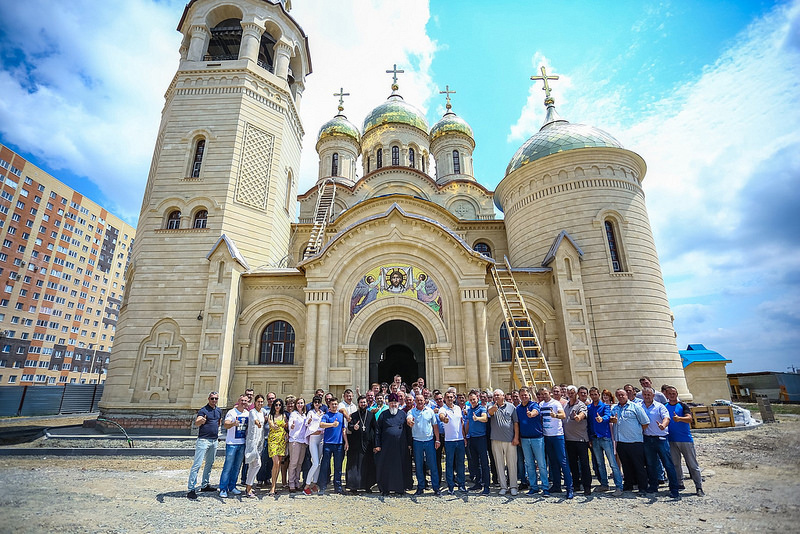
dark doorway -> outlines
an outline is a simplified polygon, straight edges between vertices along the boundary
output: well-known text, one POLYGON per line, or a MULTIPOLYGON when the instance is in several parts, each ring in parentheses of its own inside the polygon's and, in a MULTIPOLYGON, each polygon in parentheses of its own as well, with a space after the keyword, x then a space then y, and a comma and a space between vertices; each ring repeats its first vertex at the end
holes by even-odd
POLYGON ((424 340, 418 329, 408 322, 401 320, 392 320, 381 325, 373 334, 370 340, 369 355, 369 382, 391 382, 395 374, 399 374, 405 382, 409 385, 419 377, 425 378, 424 340))

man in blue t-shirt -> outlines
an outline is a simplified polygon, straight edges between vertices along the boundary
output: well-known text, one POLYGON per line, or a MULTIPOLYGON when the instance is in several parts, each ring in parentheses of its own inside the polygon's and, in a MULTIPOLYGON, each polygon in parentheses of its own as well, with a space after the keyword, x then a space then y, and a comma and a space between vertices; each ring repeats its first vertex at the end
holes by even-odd
POLYGON ((470 392, 469 399, 470 406, 465 417, 465 424, 469 437, 468 441, 471 455, 478 468, 474 485, 468 491, 476 491, 483 488, 483 494, 490 494, 490 469, 488 453, 488 442, 487 429, 489 420, 486 406, 481 403, 477 392, 470 392))
POLYGON ((332 396, 328 400, 328 410, 322 417, 319 428, 324 428, 323 453, 319 483, 319 493, 323 495, 330 477, 330 470, 331 458, 333 459, 334 469, 333 479, 335 492, 339 494, 344 494, 342 486, 342 468, 344 455, 348 448, 347 436, 344 431, 346 427, 344 415, 338 411, 338 399, 332 396))
POLYGON ((611 407, 601 401, 600 392, 597 387, 593 387, 588 390, 591 401, 588 405, 588 425, 589 434, 592 445, 592 451, 597 460, 598 476, 601 484, 596 491, 608 491, 608 476, 606 468, 606 459, 611 467, 615 488, 614 496, 621 496, 623 492, 623 484, 622 475, 614 454, 614 447, 609 420, 611 412, 611 407))
POLYGON ((216 491, 210 484, 210 474, 216 454, 220 422, 222 418, 222 410, 217 406, 219 397, 218 392, 214 391, 208 395, 208 403, 196 413, 195 425, 198 429, 198 438, 196 442, 195 455, 189 478, 187 499, 196 499, 196 482, 199 469, 204 462, 200 492, 216 491))
POLYGON ((436 452, 441 446, 440 436, 437 416, 431 408, 427 406, 423 395, 420 393, 415 396, 415 406, 408 413, 406 420, 409 427, 411 427, 413 453, 416 470, 417 486, 416 495, 422 495, 426 484, 425 475, 425 467, 427 467, 431 477, 431 485, 435 495, 440 495, 440 483, 439 470, 436 464, 436 452))
POLYGON ((530 486, 528 495, 533 495, 539 493, 539 485, 537 484, 536 467, 538 465, 539 478, 544 496, 549 496, 549 489, 542 420, 539 404, 531 399, 530 391, 526 386, 519 389, 520 404, 516 407, 525 467, 530 486))
POLYGON ((680 485, 678 489, 683 489, 683 474, 681 466, 681 457, 682 455, 695 485, 698 496, 705 496, 702 486, 702 478, 698 463, 690 425, 693 418, 689 409, 685 404, 678 402, 678 390, 673 386, 667 386, 665 392, 668 402, 666 406, 670 416, 668 440, 670 447, 670 452, 680 485))

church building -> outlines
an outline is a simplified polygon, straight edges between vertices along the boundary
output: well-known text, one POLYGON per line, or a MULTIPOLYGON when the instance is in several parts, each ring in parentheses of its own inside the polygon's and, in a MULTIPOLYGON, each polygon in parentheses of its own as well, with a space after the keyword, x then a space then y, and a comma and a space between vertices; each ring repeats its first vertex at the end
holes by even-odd
POLYGON ((516 151, 495 191, 487 189, 473 173, 474 134, 467 121, 454 111, 448 88, 446 113, 431 126, 422 111, 403 98, 396 65, 384 99, 364 119, 346 117, 341 92, 338 112, 317 132, 305 132, 300 116, 304 84, 314 82, 307 36, 290 13, 291 2, 276 0, 190 0, 177 27, 183 35, 180 65, 168 88, 141 211, 101 411, 128 428, 149 426, 154 418, 176 428, 187 427, 191 412, 206 403, 209 391, 220 391, 221 405, 230 405, 244 389, 309 396, 318 386, 335 393, 401 375, 408 383, 422 376, 431 388, 511 388, 518 317, 526 318, 545 381, 614 388, 649 374, 655 384, 673 383, 684 400, 689 398, 642 188, 646 162, 599 128, 567 121, 558 114, 548 81, 555 78, 542 71, 546 97, 541 128, 516 151), (319 163, 316 184, 307 191, 297 191, 302 137, 315 134, 319 163), (511 280, 507 296, 498 275, 511 280))

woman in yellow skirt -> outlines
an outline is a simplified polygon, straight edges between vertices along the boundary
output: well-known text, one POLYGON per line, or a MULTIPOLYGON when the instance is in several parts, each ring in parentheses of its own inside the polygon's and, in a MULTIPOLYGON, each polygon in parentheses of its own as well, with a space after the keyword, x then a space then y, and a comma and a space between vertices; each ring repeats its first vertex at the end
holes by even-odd
POLYGON ((271 480, 272 480, 270 496, 275 496, 277 478, 281 470, 281 465, 286 452, 288 437, 287 418, 282 399, 276 399, 273 403, 271 411, 267 419, 270 429, 267 441, 268 454, 273 459, 273 464, 271 480))

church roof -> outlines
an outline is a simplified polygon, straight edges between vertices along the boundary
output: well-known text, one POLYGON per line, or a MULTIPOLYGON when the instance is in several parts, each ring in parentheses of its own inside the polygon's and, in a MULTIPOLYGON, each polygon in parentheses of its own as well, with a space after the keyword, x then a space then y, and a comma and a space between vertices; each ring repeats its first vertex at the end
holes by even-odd
POLYGON ((226 245, 229 255, 239 263, 243 267, 247 270, 250 269, 246 260, 240 252, 233 241, 225 234, 222 234, 207 254, 206 258, 210 259, 213 254, 219 246, 223 243, 226 245))
POLYGON ((400 95, 395 90, 386 101, 375 108, 368 114, 364 121, 362 130, 363 134, 383 124, 396 123, 405 124, 420 129, 427 135, 429 131, 428 124, 422 112, 418 109, 410 104, 406 103, 400 95))
POLYGON ((719 362, 730 363, 731 361, 718 353, 708 349, 703 344, 689 344, 686 350, 680 350, 679 352, 684 369, 685 368, 694 363, 705 362, 719 362))
POLYGON ((445 114, 432 128, 430 132, 430 137, 432 141, 443 135, 451 133, 460 133, 465 135, 472 139, 474 139, 473 131, 467 122, 449 109, 445 114))
POLYGON ((357 127, 348 120, 346 116, 341 113, 339 113, 320 128, 318 136, 318 142, 328 137, 341 136, 347 136, 352 138, 358 143, 360 143, 361 136, 357 127))
POLYGON ((555 239, 552 244, 542 263, 543 268, 544 267, 548 266, 555 258, 556 253, 562 242, 565 238, 571 243, 581 258, 583 255, 583 251, 569 234, 566 230, 562 230, 555 239))

